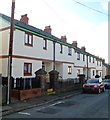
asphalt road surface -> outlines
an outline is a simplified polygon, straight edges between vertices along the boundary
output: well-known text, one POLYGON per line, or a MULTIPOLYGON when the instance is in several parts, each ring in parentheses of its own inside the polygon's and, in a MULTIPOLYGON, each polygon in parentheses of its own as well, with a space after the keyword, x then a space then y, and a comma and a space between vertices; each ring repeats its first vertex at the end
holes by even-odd
POLYGON ((60 100, 53 103, 51 103, 41 106, 30 109, 29 109, 12 114, 3 117, 6 118, 108 118, 109 114, 109 105, 108 101, 110 100, 110 90, 106 90, 106 91, 100 94, 80 94, 67 99, 60 100))

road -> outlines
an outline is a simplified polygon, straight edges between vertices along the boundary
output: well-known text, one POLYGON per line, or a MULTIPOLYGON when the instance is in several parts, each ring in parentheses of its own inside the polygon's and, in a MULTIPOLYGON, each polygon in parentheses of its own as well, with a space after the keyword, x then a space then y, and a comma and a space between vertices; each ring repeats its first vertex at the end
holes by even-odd
POLYGON ((110 94, 110 90, 106 90, 106 91, 100 94, 80 94, 67 99, 60 100, 53 103, 51 103, 41 106, 30 109, 29 109, 12 114, 3 117, 6 118, 108 118, 109 112, 108 102, 109 100, 110 94))

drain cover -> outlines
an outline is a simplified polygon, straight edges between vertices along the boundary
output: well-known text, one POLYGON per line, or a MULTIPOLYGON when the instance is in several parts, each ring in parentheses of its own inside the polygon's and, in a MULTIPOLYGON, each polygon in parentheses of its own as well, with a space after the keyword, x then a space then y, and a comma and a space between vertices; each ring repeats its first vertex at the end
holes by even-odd
POLYGON ((36 112, 39 112, 49 114, 55 114, 59 112, 59 110, 57 109, 49 108, 46 108, 42 109, 36 112))

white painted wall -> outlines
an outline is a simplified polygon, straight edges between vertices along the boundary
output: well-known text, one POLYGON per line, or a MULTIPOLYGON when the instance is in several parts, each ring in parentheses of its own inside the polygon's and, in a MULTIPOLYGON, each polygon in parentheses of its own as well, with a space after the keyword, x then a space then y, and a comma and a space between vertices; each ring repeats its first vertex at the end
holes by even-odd
POLYGON ((35 58, 39 58, 52 60, 53 58, 53 42, 48 40, 47 44, 48 44, 47 50, 44 50, 43 48, 44 42, 43 38, 39 37, 34 35, 33 38, 33 47, 27 46, 26 46, 24 42, 25 32, 19 31, 21 30, 16 30, 14 44, 14 54, 17 55, 26 56, 35 58))
POLYGON ((75 69, 73 64, 67 64, 63 63, 63 79, 72 78, 76 78, 77 77, 77 73, 76 69, 75 69), (72 74, 68 74, 68 66, 71 66, 72 68, 72 74))
POLYGON ((3 19, 0 15, 0 29, 7 27, 11 26, 10 25, 10 23, 5 20, 3 20, 3 19))
MULTIPOLYGON (((39 69, 42 68, 42 61, 47 62, 46 65, 46 71, 49 72, 52 70, 53 70, 53 62, 52 64, 53 56, 53 42, 49 40, 48 39, 47 46, 47 50, 44 50, 43 48, 44 42, 43 38, 33 35, 33 47, 25 46, 24 40, 25 34, 25 32, 21 31, 16 29, 14 32, 13 50, 13 54, 16 55, 21 56, 34 58, 38 58, 40 60, 34 60, 14 58, 13 59, 12 71, 13 77, 24 77, 23 73, 24 73, 23 69, 24 65, 24 62, 32 63, 32 73, 33 73, 31 77, 33 77, 35 76, 34 72, 39 69), (50 60, 50 62, 45 61, 47 60, 50 60)), ((63 79, 72 78, 76 78, 77 76, 77 69, 80 69, 80 74, 83 74, 87 72, 86 69, 84 72, 83 68, 87 66, 86 55, 85 56, 85 61, 83 61, 83 56, 84 55, 80 54, 80 60, 77 60, 77 53, 72 47, 72 56, 68 55, 68 46, 63 45, 63 52, 61 55, 60 50, 60 44, 58 43, 55 44, 56 51, 55 58, 58 63, 56 63, 56 70, 60 73, 63 78, 63 79), (71 66, 72 68, 72 74, 68 74, 68 66, 71 66)), ((9 30, 7 30, 0 33, 0 36, 2 33, 2 37, 0 37, 0 43, 2 46, 2 48, 0 48, 0 55, 8 55, 9 45, 9 30)), ((100 72, 102 69, 102 64, 101 67, 99 63, 98 67, 95 59, 95 63, 93 63, 93 59, 91 56, 91 62, 88 63, 89 71, 89 76, 92 77, 92 69, 95 68, 100 74, 100 72)), ((3 75, 6 76, 7 74, 7 59, 3 59, 3 61, 2 65, 4 66, 3 71, 3 75)), ((2 23, 3 27, 10 26, 9 25, 9 24, 5 22, 2 23)), ((0 21, 1 23, 1 18, 0 21)), ((1 27, 2 29, 2 26, 0 26, 1 27)), ((89 62, 89 57, 88 60, 89 62)), ((1 59, 0 61, 2 61, 1 59)))
POLYGON ((40 61, 33 60, 19 59, 13 58, 13 62, 12 69, 13 67, 12 72, 13 77, 25 77, 23 78, 30 77, 35 77, 35 72, 41 68, 42 68, 42 62, 40 61), (24 76, 24 62, 27 63, 32 63, 32 76, 24 76))

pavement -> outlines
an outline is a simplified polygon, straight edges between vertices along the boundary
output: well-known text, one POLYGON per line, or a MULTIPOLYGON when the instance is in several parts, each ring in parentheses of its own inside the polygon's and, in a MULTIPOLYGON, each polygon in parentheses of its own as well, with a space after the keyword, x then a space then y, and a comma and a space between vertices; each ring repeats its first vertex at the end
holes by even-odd
POLYGON ((49 103, 64 99, 80 94, 81 94, 81 90, 72 90, 74 91, 65 92, 54 94, 47 95, 39 97, 26 100, 22 100, 24 101, 17 100, 13 98, 11 99, 11 103, 7 105, 1 106, 0 107, 1 108, 0 111, 0 117, 10 114, 21 111, 27 109, 43 105, 49 103))

